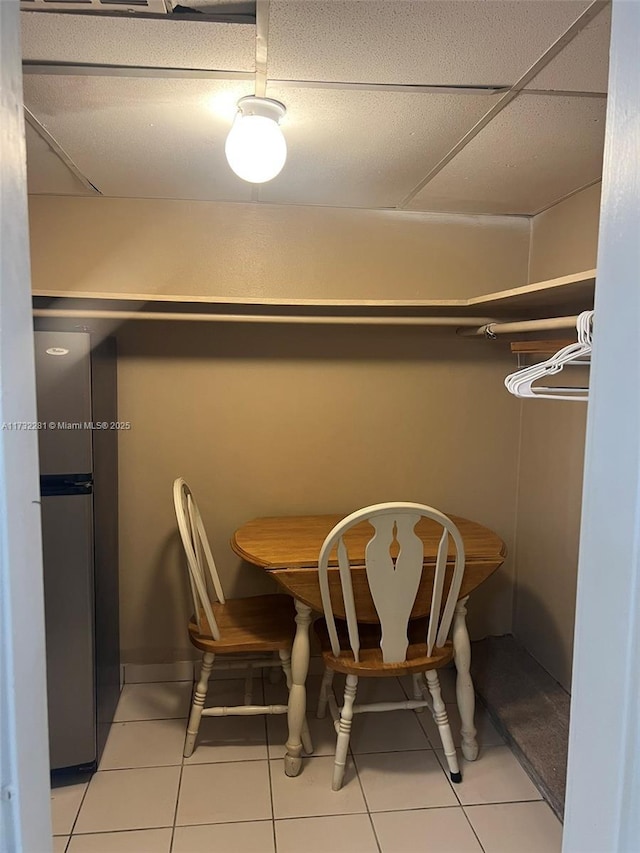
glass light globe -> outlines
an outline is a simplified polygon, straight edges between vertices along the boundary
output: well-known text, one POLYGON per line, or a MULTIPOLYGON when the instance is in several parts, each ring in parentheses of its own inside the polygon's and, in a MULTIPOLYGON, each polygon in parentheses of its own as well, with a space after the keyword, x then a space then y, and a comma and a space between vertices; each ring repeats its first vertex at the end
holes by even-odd
POLYGON ((286 141, 277 121, 285 114, 285 107, 278 102, 267 99, 249 97, 241 99, 238 104, 239 110, 226 141, 225 152, 230 168, 243 180, 253 183, 264 183, 277 176, 285 164, 287 153, 286 141))

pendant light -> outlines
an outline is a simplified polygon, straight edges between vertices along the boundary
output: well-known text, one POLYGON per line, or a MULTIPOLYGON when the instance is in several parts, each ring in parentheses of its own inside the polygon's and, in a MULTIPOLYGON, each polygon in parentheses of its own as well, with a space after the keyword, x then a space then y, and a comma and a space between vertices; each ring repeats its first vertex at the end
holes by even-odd
POLYGON ((226 141, 225 152, 230 168, 243 180, 253 183, 264 183, 276 177, 282 169, 286 160, 287 152, 286 142, 279 123, 286 112, 285 106, 277 100, 248 96, 238 100, 238 112, 226 141))

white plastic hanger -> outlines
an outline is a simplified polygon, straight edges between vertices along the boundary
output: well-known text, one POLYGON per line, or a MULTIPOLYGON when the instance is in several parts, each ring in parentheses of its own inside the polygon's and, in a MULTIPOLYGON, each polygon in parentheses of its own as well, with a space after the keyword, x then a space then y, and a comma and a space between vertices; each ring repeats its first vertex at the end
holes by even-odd
POLYGON ((539 386, 533 387, 533 383, 541 378, 559 373, 569 364, 585 364, 585 357, 590 356, 592 344, 593 311, 585 311, 578 316, 576 324, 578 341, 564 347, 545 361, 516 371, 505 378, 505 385, 512 394, 521 398, 534 397, 546 399, 573 400, 588 401, 588 388, 580 387, 539 386))

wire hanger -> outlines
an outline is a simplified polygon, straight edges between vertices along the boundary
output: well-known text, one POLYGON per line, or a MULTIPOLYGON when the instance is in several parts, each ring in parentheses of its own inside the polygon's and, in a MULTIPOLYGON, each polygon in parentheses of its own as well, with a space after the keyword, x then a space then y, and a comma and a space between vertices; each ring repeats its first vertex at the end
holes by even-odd
POLYGON ((534 382, 545 377, 559 373, 568 365, 589 364, 584 360, 591 354, 594 311, 584 311, 577 318, 576 325, 578 341, 565 346, 548 359, 542 362, 516 371, 505 378, 505 385, 509 392, 518 397, 584 401, 588 400, 588 387, 533 386, 534 382))

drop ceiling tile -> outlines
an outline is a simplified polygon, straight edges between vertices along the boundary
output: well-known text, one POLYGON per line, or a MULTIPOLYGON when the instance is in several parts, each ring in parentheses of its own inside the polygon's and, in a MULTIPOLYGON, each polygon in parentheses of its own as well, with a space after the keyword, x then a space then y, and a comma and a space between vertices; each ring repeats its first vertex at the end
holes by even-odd
POLYGON ((282 125, 288 145, 288 160, 280 175, 260 188, 260 200, 276 203, 298 203, 377 208, 396 206, 411 189, 476 122, 495 102, 497 96, 381 92, 294 88, 268 85, 267 95, 282 101, 288 109, 282 125))
POLYGON ((29 124, 25 124, 27 160, 27 170, 28 192, 34 194, 74 195, 78 196, 95 194, 85 186, 29 124))
POLYGON ((497 115, 478 135, 425 186, 409 205, 410 209, 427 211, 449 211, 473 213, 498 213, 531 214, 599 178, 601 174, 606 104, 605 99, 522 94, 497 115))
POLYGON ((526 88, 565 91, 579 91, 599 93, 607 93, 610 33, 611 21, 611 7, 607 6, 530 82, 526 88))
POLYGON ((270 78, 284 79, 418 84, 463 85, 513 84, 566 30, 590 4, 584 0, 494 0, 490 2, 448 0, 270 0, 268 68, 270 78))
POLYGON ((251 196, 250 186, 231 173, 224 155, 224 143, 235 113, 237 99, 252 92, 253 83, 231 81, 28 75, 24 79, 25 104, 74 161, 86 177, 106 196, 247 201, 251 196))
POLYGON ((23 56, 24 60, 39 61, 123 65, 222 70, 251 71, 255 70, 255 25, 176 20, 170 17, 157 19, 56 13, 23 12, 21 16, 23 56))

